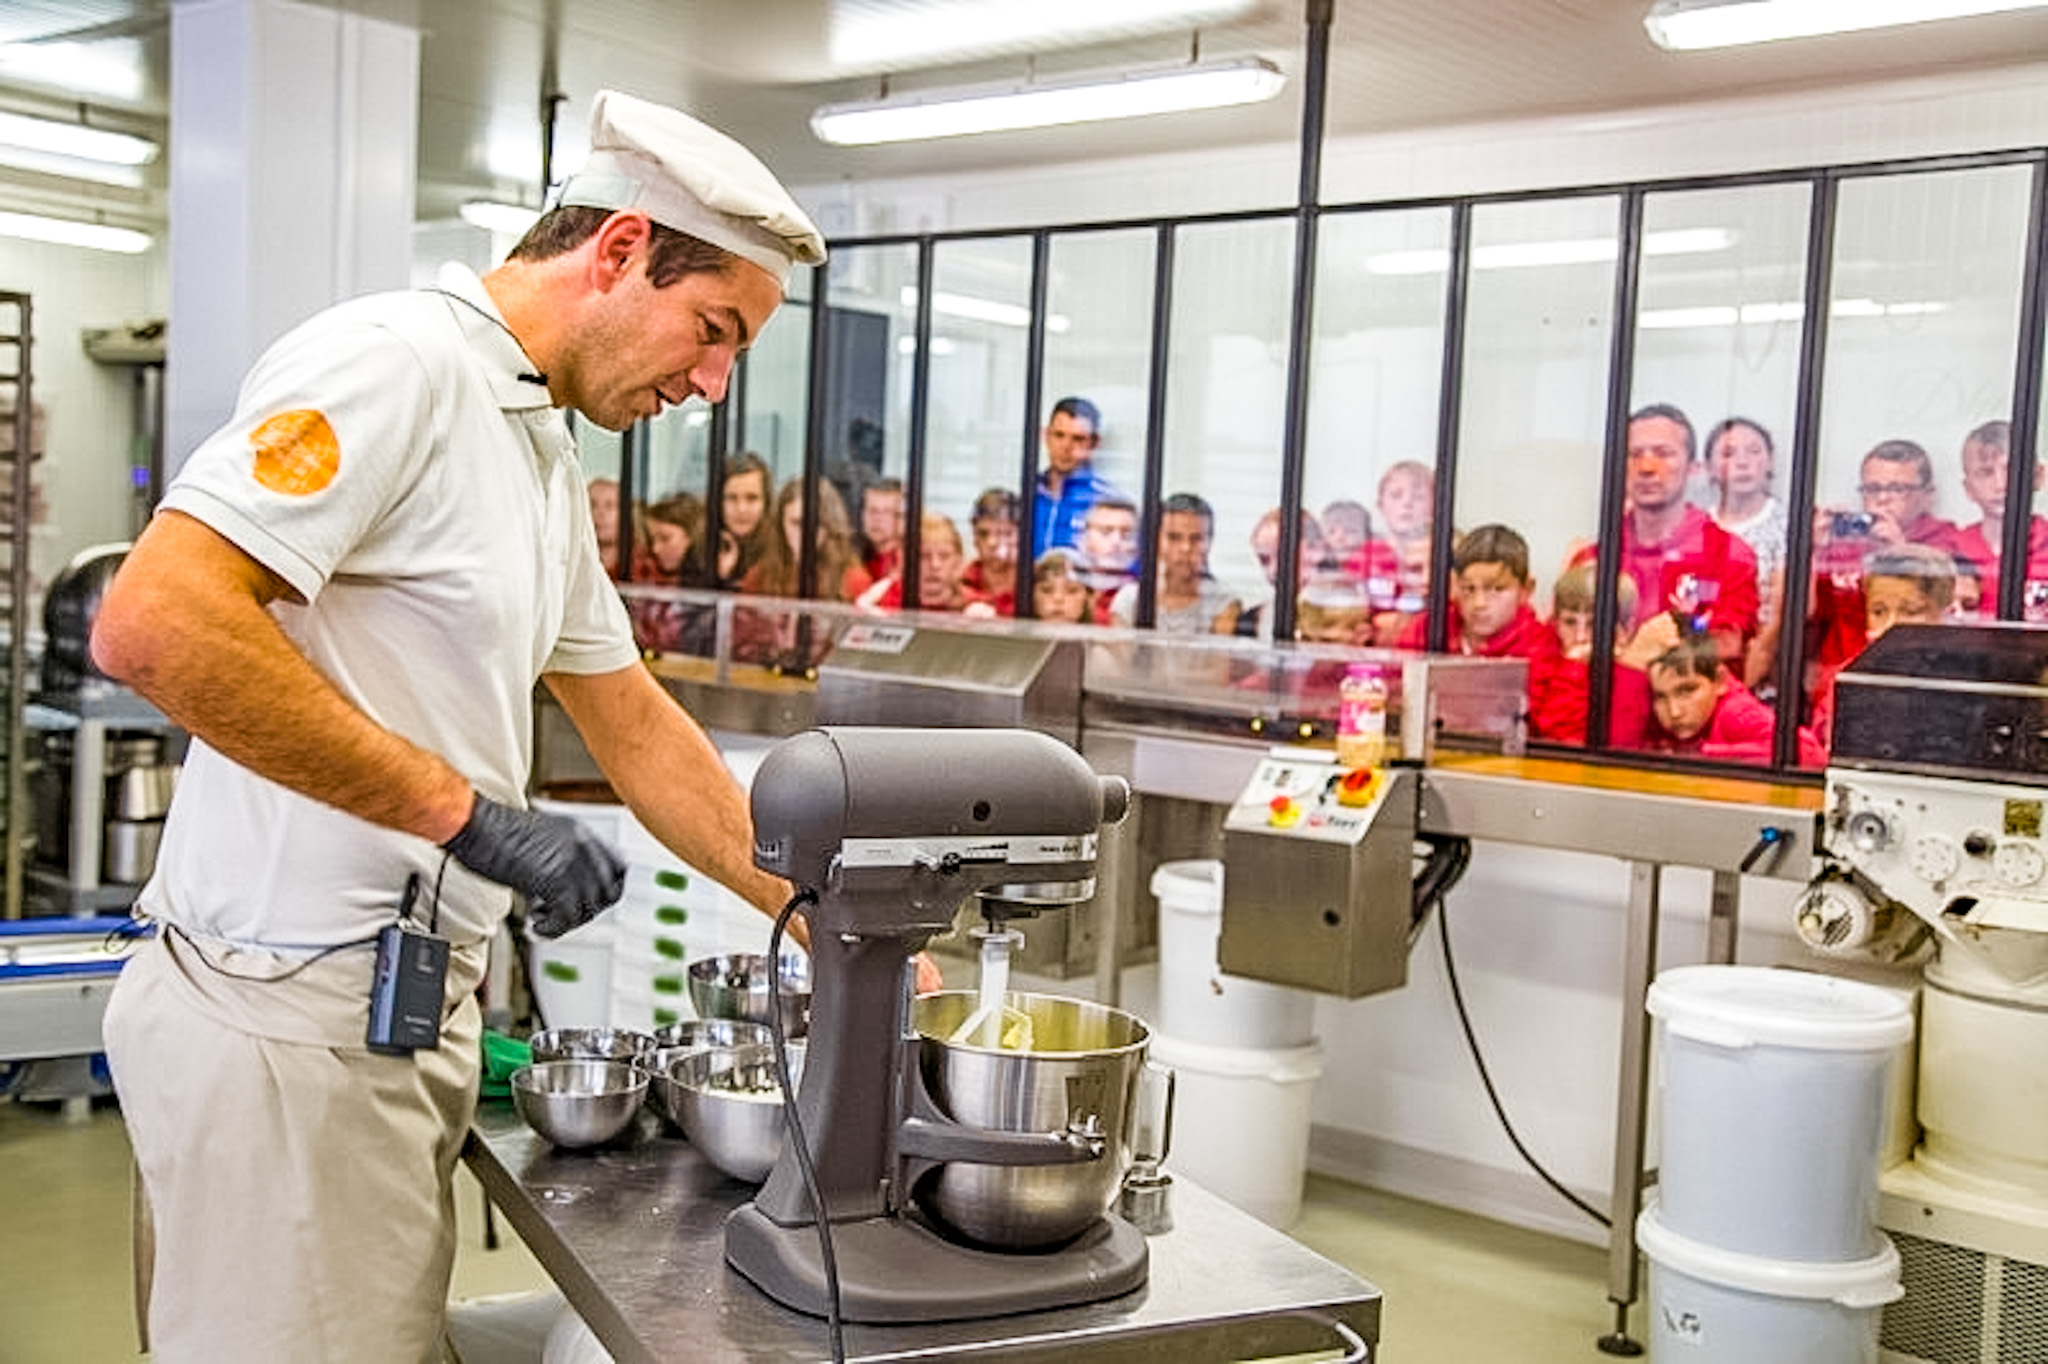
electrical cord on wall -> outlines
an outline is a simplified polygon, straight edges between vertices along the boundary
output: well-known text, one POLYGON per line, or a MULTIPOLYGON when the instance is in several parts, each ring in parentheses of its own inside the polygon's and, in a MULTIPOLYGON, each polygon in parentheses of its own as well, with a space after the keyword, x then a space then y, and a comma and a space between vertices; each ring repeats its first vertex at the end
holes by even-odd
MULTIPOLYGON (((1426 913, 1432 901, 1438 909, 1437 924, 1445 971, 1458 1021, 1488 1100, 1504 1133, 1519 1156, 1540 1179, 1567 1202, 1603 1227, 1611 1227, 1611 1218, 1579 1197, 1546 1169, 1520 1138, 1502 1103, 1482 1054, 1466 1005, 1457 972, 1448 927, 1447 903, 1442 896, 1457 876, 1444 877, 1427 899, 1419 898, 1416 907, 1418 918, 1426 913)), ((1465 858, 1469 862, 1469 843, 1465 858)))
POLYGON ((798 1110, 797 1094, 788 1063, 786 1033, 780 999, 781 946, 787 923, 801 905, 817 903, 815 891, 800 889, 781 910, 772 927, 768 953, 772 978, 769 1018, 778 1083, 781 1087, 785 1125, 814 1214, 827 1296, 827 1320, 831 1359, 837 1364, 846 1360, 838 1274, 828 1214, 798 1110))

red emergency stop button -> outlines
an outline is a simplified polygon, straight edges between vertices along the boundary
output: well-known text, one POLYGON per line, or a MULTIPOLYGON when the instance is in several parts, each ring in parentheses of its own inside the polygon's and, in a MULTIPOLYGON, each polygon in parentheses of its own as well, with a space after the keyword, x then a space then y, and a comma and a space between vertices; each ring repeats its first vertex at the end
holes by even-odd
POLYGON ((1299 822, 1302 816, 1302 807, 1293 797, 1283 794, 1273 796, 1269 803, 1269 824, 1275 827, 1285 828, 1291 827, 1299 822))
POLYGON ((1372 768, 1355 768, 1345 772, 1339 780, 1336 795, 1339 804, 1348 807, 1359 807, 1367 805, 1372 801, 1379 781, 1379 772, 1372 768))

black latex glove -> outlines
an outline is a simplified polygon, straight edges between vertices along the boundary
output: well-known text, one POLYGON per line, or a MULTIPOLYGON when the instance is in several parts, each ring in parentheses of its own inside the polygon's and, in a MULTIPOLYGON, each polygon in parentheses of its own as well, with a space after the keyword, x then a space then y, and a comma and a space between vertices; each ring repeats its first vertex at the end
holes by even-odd
POLYGON ((578 822, 563 816, 507 807, 478 794, 466 825, 443 846, 458 861, 481 876, 516 890, 528 900, 533 933, 553 939, 587 922, 619 899, 624 889, 625 865, 607 844, 578 822))

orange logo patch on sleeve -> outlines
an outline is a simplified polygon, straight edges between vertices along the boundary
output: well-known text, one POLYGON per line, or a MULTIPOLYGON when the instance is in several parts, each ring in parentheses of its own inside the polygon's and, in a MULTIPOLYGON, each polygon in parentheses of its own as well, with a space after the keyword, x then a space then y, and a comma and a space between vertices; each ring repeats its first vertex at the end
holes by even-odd
POLYGON ((251 433, 250 442, 254 455, 253 476, 261 486, 286 496, 303 496, 326 489, 336 475, 340 460, 339 441, 332 427, 322 412, 302 409, 282 413, 265 421, 251 433))

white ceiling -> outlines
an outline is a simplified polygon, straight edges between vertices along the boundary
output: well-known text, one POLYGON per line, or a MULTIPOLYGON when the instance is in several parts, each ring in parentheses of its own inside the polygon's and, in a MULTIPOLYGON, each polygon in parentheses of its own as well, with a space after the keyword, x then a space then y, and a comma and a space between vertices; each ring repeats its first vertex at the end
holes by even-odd
MULTIPOLYGON (((1306 0, 1212 0, 1181 5, 1163 22, 1132 21, 1077 41, 1074 15, 1105 12, 1123 0, 1039 0, 1037 11, 1059 22, 1065 38, 1009 38, 985 24, 943 52, 898 58, 833 54, 853 20, 910 20, 910 34, 941 33, 935 18, 987 0, 316 0, 328 6, 422 27, 420 217, 446 217, 464 197, 537 195, 544 91, 564 94, 555 147, 565 166, 580 158, 588 97, 603 85, 688 108, 749 144, 785 178, 797 183, 984 170, 1200 147, 1293 141, 1300 131, 1306 0), (1184 59, 1197 48, 1205 58, 1261 54, 1289 74, 1288 92, 1266 106, 864 150, 828 147, 810 135, 806 118, 817 104, 921 87, 1184 59), (526 163, 505 176, 486 163, 493 142, 526 163), (1198 29, 1181 17, 1199 9, 1210 15, 1198 29)), ((1808 91, 1889 77, 2037 62, 2048 56, 2048 10, 1713 53, 1671 54, 1651 45, 1640 22, 1649 0, 1334 0, 1326 130, 1332 137, 1543 114, 1596 113, 1784 90, 1808 91)), ((93 118, 112 126, 160 126, 167 110, 169 0, 8 0, 0 6, 0 42, 73 40, 137 73, 138 89, 127 97, 92 96, 93 118)), ((80 96, 39 83, 38 63, 0 64, 0 107, 65 110, 80 96)), ((0 172, 0 189, 23 186, 20 173, 0 172)))

